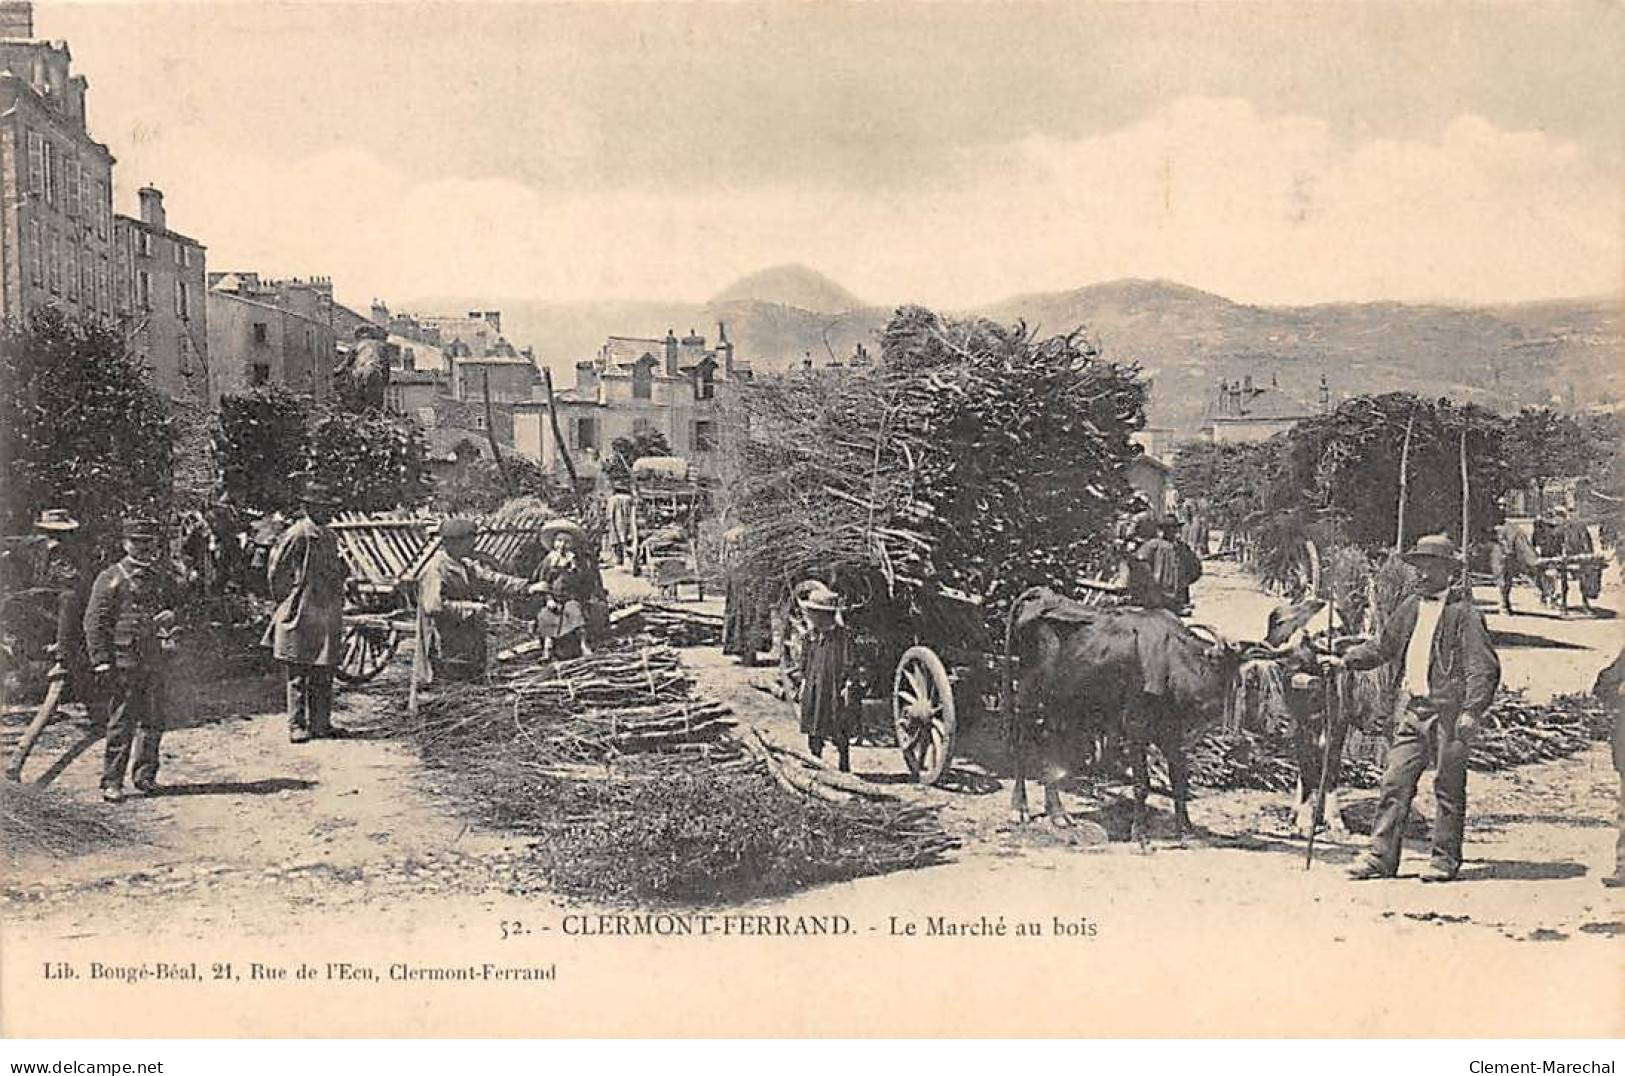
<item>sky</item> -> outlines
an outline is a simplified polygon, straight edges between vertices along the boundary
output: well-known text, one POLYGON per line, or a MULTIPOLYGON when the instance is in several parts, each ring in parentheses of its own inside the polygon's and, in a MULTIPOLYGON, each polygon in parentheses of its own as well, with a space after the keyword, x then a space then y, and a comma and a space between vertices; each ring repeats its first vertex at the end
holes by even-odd
POLYGON ((1170 279, 1259 305, 1385 299, 1480 303, 1621 292, 1625 266, 1625 6, 1610 3, 1256 4, 843 4, 79 3, 36 0, 36 35, 67 40, 90 87, 91 132, 115 153, 119 210, 133 213, 139 185, 163 188, 170 226, 206 243, 210 268, 328 276, 351 303, 450 295, 566 302, 603 299, 702 301, 747 272, 790 261, 812 266, 871 303, 918 301, 953 309, 1128 276, 1170 279))

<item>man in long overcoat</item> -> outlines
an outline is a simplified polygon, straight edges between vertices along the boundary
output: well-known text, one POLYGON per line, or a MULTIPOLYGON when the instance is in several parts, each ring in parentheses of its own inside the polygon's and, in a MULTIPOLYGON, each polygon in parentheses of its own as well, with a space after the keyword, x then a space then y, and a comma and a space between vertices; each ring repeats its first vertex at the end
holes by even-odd
POLYGON ((284 531, 270 551, 267 568, 268 591, 277 605, 261 643, 272 648, 274 658, 284 664, 290 742, 299 743, 335 735, 331 720, 334 672, 342 657, 344 591, 349 574, 333 532, 328 527, 336 504, 327 487, 312 482, 303 495, 303 515, 284 531))
POLYGON ((1437 812, 1433 827, 1431 862, 1421 880, 1447 883, 1455 878, 1461 866, 1466 804, 1467 762, 1475 732, 1500 683, 1500 667, 1484 620, 1467 587, 1452 587, 1462 566, 1453 542, 1443 534, 1420 538, 1404 559, 1421 573, 1417 588, 1392 611, 1374 639, 1324 663, 1357 670, 1395 664, 1401 671, 1399 698, 1402 707, 1381 783, 1370 851, 1351 868, 1349 876, 1356 880, 1392 877, 1397 873, 1405 824, 1420 775, 1431 761, 1436 764, 1435 789, 1437 812))
POLYGON ((142 793, 155 791, 164 718, 161 709, 165 652, 173 647, 175 582, 163 553, 161 534, 154 519, 134 518, 124 521, 124 557, 97 575, 83 617, 85 643, 95 680, 96 702, 107 727, 107 744, 101 786, 104 799, 114 803, 123 799, 123 781, 134 751, 133 783, 142 793))

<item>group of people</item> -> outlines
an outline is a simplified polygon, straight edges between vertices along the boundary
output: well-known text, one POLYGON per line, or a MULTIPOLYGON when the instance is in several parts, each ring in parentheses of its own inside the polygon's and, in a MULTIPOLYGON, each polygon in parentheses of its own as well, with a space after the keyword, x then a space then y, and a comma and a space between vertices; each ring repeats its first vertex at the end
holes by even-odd
POLYGON ((1521 576, 1535 584, 1545 604, 1567 609, 1570 582, 1577 584, 1584 608, 1589 612, 1601 591, 1602 564, 1589 528, 1563 506, 1557 506, 1549 517, 1537 519, 1529 535, 1513 522, 1505 522, 1494 528, 1494 541, 1490 549, 1490 567, 1497 580, 1503 614, 1514 614, 1511 597, 1513 586, 1521 576), (1542 560, 1555 563, 1549 568, 1542 565, 1542 560))

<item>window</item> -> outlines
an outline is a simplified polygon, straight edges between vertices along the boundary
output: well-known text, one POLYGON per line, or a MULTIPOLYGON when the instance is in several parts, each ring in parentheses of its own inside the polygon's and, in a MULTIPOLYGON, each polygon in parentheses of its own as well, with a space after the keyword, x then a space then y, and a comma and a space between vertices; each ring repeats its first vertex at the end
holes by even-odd
POLYGON ((98 237, 105 240, 108 236, 108 231, 110 212, 110 199, 109 184, 104 181, 97 181, 97 233, 98 237))
POLYGON ((65 184, 63 194, 63 202, 64 212, 70 217, 78 217, 80 210, 82 175, 80 163, 77 159, 66 160, 63 171, 65 184))
POLYGON ((36 196, 43 196, 45 192, 45 145, 42 136, 37 132, 30 131, 27 135, 29 173, 28 190, 36 196))
POLYGON ((32 282, 38 286, 45 286, 46 282, 46 246, 45 229, 39 221, 32 221, 30 225, 30 255, 29 260, 32 282))
POLYGON ((139 234, 139 254, 144 257, 153 257, 153 238, 150 232, 142 231, 139 234))
POLYGON ((597 423, 594 417, 581 417, 574 420, 572 426, 575 436, 571 447, 577 450, 596 450, 598 441, 597 436, 597 423))
POLYGON ((180 264, 184 267, 191 267, 190 247, 184 244, 177 244, 181 252, 180 259, 180 264))
POLYGON ((697 400, 709 400, 714 398, 714 372, 711 364, 706 364, 695 371, 695 396, 697 400))
POLYGON ((138 310, 151 310, 151 278, 149 273, 143 269, 135 274, 136 298, 136 306, 138 310))
POLYGON ((176 266, 180 267, 186 264, 185 248, 183 243, 176 241, 172 244, 174 260, 176 266))
POLYGON ((704 453, 714 451, 716 447, 714 422, 706 420, 698 420, 692 423, 692 442, 693 450, 697 453, 704 453))
POLYGON ((178 279, 175 283, 175 312, 182 320, 190 317, 189 304, 189 291, 187 283, 178 279))
POLYGON ((479 431, 486 431, 488 428, 488 422, 486 416, 482 413, 477 413, 474 418, 474 428, 479 431))
POLYGON ((58 203, 59 172, 60 163, 57 147, 48 141, 44 144, 44 157, 43 190, 46 201, 53 206, 58 203))
POLYGON ((265 345, 268 341, 268 330, 267 323, 261 322, 255 322, 252 326, 252 339, 255 344, 260 345, 265 345))
POLYGON ((61 271, 62 267, 60 246, 61 242, 59 232, 55 229, 51 229, 49 236, 48 261, 50 290, 54 293, 60 293, 62 286, 61 271))
POLYGON ((268 384, 270 380, 270 366, 266 363, 255 363, 250 366, 250 375, 249 382, 251 386, 262 386, 268 384))
POLYGON ((633 367, 633 397, 637 399, 650 399, 652 394, 652 372, 653 360, 646 356, 633 367))
POLYGON ((112 300, 109 268, 104 261, 97 269, 97 284, 98 306, 104 315, 111 315, 112 300))
POLYGON ((79 293, 79 252, 77 244, 70 234, 63 246, 62 252, 64 261, 63 272, 65 279, 67 299, 76 299, 79 293))

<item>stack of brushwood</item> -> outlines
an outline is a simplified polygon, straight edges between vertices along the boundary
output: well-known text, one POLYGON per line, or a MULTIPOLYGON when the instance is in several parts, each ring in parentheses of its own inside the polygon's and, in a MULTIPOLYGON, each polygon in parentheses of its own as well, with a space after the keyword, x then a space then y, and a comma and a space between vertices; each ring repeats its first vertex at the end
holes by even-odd
POLYGON ((1585 695, 1559 696, 1542 705, 1530 703, 1520 692, 1504 692, 1491 707, 1471 747, 1468 764, 1473 770, 1492 771, 1535 762, 1567 757, 1586 749, 1593 741, 1605 739, 1611 734, 1613 716, 1604 703, 1585 695))
POLYGON ((723 616, 696 609, 691 609, 651 602, 643 602, 639 615, 644 633, 670 646, 683 647, 721 645, 723 631, 723 616))
MULTIPOLYGON (((1605 704, 1587 695, 1561 695, 1543 704, 1530 703, 1520 692, 1507 691, 1500 694, 1486 715, 1469 753, 1469 767, 1483 772, 1572 756, 1611 734, 1613 716, 1605 704)), ((1186 749, 1193 785, 1206 788, 1287 791, 1295 787, 1297 775, 1292 742, 1287 736, 1267 736, 1247 731, 1214 731, 1199 735, 1186 749)), ((1343 787, 1370 788, 1377 786, 1382 772, 1370 759, 1344 757, 1339 782, 1343 787)), ((1167 781, 1166 765, 1158 758, 1153 774, 1158 783, 1167 781)))
POLYGON ((787 892, 803 886, 934 863, 952 844, 932 814, 898 804, 887 794, 736 728, 725 705, 696 695, 673 650, 607 650, 579 659, 504 669, 495 683, 447 686, 422 704, 418 721, 406 725, 430 766, 450 778, 443 787, 485 822, 532 835, 536 867, 548 885, 567 895, 600 901, 719 900, 787 892))
POLYGON ((1078 333, 1039 340, 1024 327, 944 319, 921 308, 903 308, 883 332, 881 360, 872 367, 802 371, 756 380, 739 397, 749 435, 739 449, 743 473, 729 493, 751 536, 740 551, 742 572, 770 593, 808 577, 822 577, 863 601, 901 603, 922 633, 931 634, 937 595, 974 596, 989 609, 1003 608, 1027 586, 1044 584, 1068 591, 1080 570, 1096 570, 1109 555, 1111 524, 1133 501, 1123 469, 1140 451, 1128 439, 1143 423, 1146 384, 1136 369, 1106 362, 1078 333))

